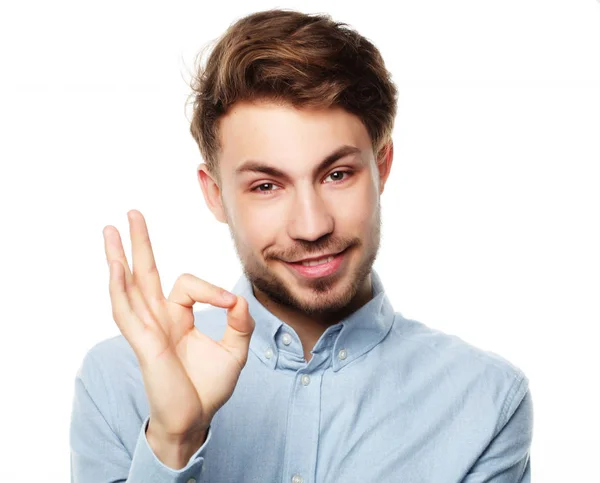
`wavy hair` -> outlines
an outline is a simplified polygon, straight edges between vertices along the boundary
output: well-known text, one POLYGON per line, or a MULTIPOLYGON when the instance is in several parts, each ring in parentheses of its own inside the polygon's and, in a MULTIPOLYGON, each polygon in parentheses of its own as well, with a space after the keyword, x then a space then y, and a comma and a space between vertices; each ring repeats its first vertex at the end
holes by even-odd
POLYGON ((340 107, 360 118, 369 133, 375 155, 391 138, 397 106, 397 90, 378 50, 371 42, 344 23, 335 21, 327 14, 308 14, 286 9, 272 9, 251 14, 236 21, 218 38, 206 62, 202 64, 202 57, 212 43, 201 50, 196 59, 195 73, 191 82, 193 109, 190 131, 209 170, 218 179, 219 121, 237 101, 268 101, 280 104, 289 104, 298 108, 319 108, 340 107))

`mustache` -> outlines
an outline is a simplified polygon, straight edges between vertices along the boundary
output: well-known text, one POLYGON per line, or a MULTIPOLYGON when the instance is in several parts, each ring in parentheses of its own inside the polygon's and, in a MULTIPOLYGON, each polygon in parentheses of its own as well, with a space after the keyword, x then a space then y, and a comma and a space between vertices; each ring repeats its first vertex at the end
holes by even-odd
POLYGON ((359 246, 361 242, 360 238, 352 238, 328 237, 319 239, 313 242, 304 240, 297 240, 295 246, 280 252, 270 254, 266 254, 265 258, 282 260, 286 262, 310 257, 325 253, 338 253, 354 246, 359 246))

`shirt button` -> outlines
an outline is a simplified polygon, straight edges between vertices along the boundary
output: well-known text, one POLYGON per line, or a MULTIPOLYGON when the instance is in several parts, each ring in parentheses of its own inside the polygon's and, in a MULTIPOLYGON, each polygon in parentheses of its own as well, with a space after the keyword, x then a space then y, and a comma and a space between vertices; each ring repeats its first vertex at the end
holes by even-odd
POLYGON ((282 340, 285 345, 289 345, 291 343, 292 339, 292 338, 289 333, 284 333, 282 337, 282 340))
POLYGON ((273 351, 270 347, 266 349, 264 353, 266 358, 269 359, 271 359, 273 355, 273 351))
POLYGON ((341 349, 338 354, 339 359, 341 360, 345 360, 347 357, 347 351, 345 349, 341 349))
POLYGON ((291 483, 303 483, 303 477, 297 474, 293 476, 291 481, 293 482, 291 483))
POLYGON ((301 377, 301 381, 304 386, 307 386, 310 382, 310 376, 306 374, 305 374, 301 377))

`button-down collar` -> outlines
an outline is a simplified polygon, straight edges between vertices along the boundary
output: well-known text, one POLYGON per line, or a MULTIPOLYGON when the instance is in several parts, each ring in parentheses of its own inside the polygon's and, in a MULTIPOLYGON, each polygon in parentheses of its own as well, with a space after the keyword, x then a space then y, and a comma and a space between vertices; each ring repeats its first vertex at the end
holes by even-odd
MULTIPOLYGON (((327 328, 314 346, 311 359, 308 364, 313 367, 326 362, 325 354, 332 353, 331 364, 334 371, 338 371, 376 346, 388 333, 393 323, 394 317, 393 308, 385 292, 380 278, 373 268, 371 275, 373 296, 367 303, 341 321, 327 328)), ((287 369, 296 370, 306 364, 300 340, 294 329, 271 313, 255 297, 251 284, 245 275, 242 275, 232 290, 233 293, 244 296, 248 303, 250 313, 255 321, 255 327, 250 344, 250 349, 264 364, 273 369, 287 369), (284 350, 286 357, 279 357, 284 350)))

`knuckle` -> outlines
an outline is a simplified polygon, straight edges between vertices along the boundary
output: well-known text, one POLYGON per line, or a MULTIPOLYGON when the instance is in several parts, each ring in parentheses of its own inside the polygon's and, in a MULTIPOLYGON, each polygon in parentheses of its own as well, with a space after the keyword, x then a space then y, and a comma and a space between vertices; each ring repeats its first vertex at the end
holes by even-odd
POLYGON ((176 281, 179 285, 186 285, 193 279, 193 275, 190 275, 192 274, 186 272, 180 275, 179 276, 176 281))
POLYGON ((133 275, 133 279, 134 281, 140 278, 140 277, 144 278, 146 277, 153 276, 158 273, 157 267, 154 263, 152 265, 146 268, 142 269, 136 268, 138 269, 134 269, 133 275))
POLYGON ((157 274, 158 271, 157 268, 156 264, 153 264, 147 268, 145 272, 145 275, 149 276, 153 276, 157 274))

